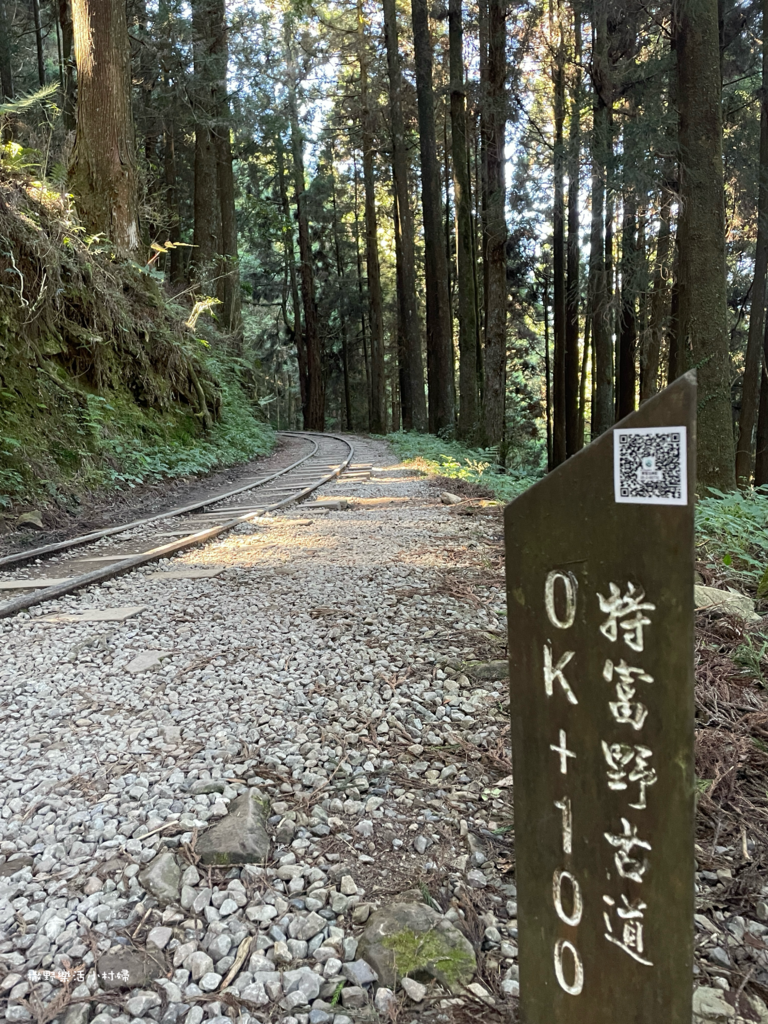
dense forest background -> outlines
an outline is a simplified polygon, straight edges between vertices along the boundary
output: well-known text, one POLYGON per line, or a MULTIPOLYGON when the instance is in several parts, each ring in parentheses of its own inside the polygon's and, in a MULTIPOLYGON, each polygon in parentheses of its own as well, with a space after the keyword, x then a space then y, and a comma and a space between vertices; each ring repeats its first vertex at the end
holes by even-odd
MULTIPOLYGON (((521 459, 554 467, 685 370, 696 367, 699 381, 699 476, 704 485, 728 490, 737 482, 768 484, 768 378, 766 374, 766 268, 768 264, 768 59, 762 38, 768 3, 727 0, 547 0, 508 5, 504 1, 336 0, 291 5, 273 0, 0 0, 1 170, 31 176, 45 195, 73 196, 82 244, 148 277, 169 297, 190 306, 190 324, 215 319, 217 346, 246 368, 253 393, 276 427, 370 431, 425 430, 491 451, 501 464, 521 459)), ((35 303, 35 287, 16 266, 13 245, 0 238, 0 288, 20 303, 35 303)), ((205 381, 185 369, 185 385, 209 416, 205 381)))

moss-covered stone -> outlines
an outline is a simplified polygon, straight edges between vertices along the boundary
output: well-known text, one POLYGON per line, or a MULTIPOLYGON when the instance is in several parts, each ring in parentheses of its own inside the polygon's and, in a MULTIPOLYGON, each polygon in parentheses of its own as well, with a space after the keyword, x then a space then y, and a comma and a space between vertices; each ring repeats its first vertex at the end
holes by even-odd
POLYGON ((360 940, 359 953, 377 972, 381 984, 392 988, 405 976, 420 981, 436 980, 451 992, 459 992, 472 980, 476 967, 475 953, 467 938, 448 920, 425 904, 401 903, 388 906, 372 915, 360 940))

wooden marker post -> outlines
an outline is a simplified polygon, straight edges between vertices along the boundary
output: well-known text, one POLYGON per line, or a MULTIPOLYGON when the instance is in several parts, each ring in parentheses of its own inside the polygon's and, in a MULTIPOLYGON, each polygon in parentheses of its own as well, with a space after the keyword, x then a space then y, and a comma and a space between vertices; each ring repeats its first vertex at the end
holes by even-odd
POLYGON ((692 373, 681 378, 509 505, 505 516, 521 1004, 523 1024, 691 1024, 694 880, 694 770, 693 589, 696 383, 692 373))

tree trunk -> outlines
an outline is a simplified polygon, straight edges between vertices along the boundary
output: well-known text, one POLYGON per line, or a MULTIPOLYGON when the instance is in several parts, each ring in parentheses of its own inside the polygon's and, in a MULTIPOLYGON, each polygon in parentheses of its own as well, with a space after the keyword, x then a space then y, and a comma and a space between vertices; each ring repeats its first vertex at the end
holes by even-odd
POLYGON ((583 446, 583 425, 580 430, 579 344, 580 253, 579 232, 580 111, 582 83, 581 79, 582 41, 580 3, 574 0, 574 61, 569 133, 568 164, 568 226, 564 369, 566 456, 570 457, 583 446))
POLYGON ((450 105, 454 195, 456 226, 459 339, 459 402, 458 437, 467 440, 474 439, 478 426, 477 359, 477 332, 475 282, 475 255, 471 216, 471 198, 465 98, 465 77, 463 53, 463 33, 461 0, 449 0, 450 105))
POLYGON ((307 402, 307 359, 301 320, 301 308, 296 274, 293 230, 286 181, 285 163, 282 137, 278 135, 275 144, 278 183, 281 203, 284 258, 288 271, 292 306, 293 320, 292 325, 285 319, 286 327, 293 339, 296 346, 302 416, 302 422, 304 422, 307 402))
POLYGON ((353 150, 354 198, 355 245, 356 249, 357 279, 360 308, 361 333, 366 391, 367 429, 370 430, 371 414, 371 385, 368 352, 366 320, 365 311, 366 307, 363 283, 362 261, 360 241, 359 206, 358 198, 359 190, 359 176, 356 151, 353 150))
POLYGON ((758 222, 749 328, 742 389, 742 400, 739 424, 739 436, 736 454, 736 477, 740 487, 749 484, 752 458, 752 443, 755 426, 762 373, 761 361, 765 319, 766 295, 766 271, 768 267, 768 41, 765 34, 768 30, 768 0, 763 0, 762 9, 762 71, 759 170, 758 222))
POLYGON ((754 475, 754 483, 755 487, 768 485, 768 370, 768 324, 767 322, 763 343, 763 349, 761 355, 762 368, 760 378, 761 382, 756 437, 756 449, 754 475))
POLYGON ((90 234, 102 233, 112 240, 119 255, 129 257, 137 253, 140 243, 136 160, 130 90, 130 53, 124 0, 72 0, 75 51, 78 75, 77 133, 69 171, 70 184, 81 221, 90 234))
POLYGON ((553 88, 554 149, 553 164, 553 211, 552 215, 553 235, 553 322, 554 344, 553 367, 553 466, 559 465, 567 458, 566 431, 566 316, 565 242, 564 223, 564 183, 565 161, 563 134, 565 115, 565 49, 562 2, 558 2, 555 21, 550 7, 550 40, 557 33, 557 42, 552 70, 553 88))
POLYGON ((455 420, 452 352, 448 290, 448 271, 442 237, 440 176, 437 160, 433 83, 433 58, 426 0, 411 0, 412 12, 422 179, 421 184, 425 258, 425 279, 427 322, 427 368, 429 399, 429 430, 434 434, 442 430, 453 431, 455 420))
POLYGON ((314 263, 309 231, 303 151, 304 143, 298 115, 297 81, 298 77, 293 54, 290 25, 287 16, 284 21, 284 36, 288 69, 287 90, 291 137, 301 268, 300 273, 302 297, 303 301, 307 363, 307 400, 304 415, 304 429, 323 431, 325 416, 325 387, 322 344, 319 332, 318 315, 315 294, 314 263))
POLYGON ((640 399, 641 403, 657 393, 660 357, 665 315, 667 310, 669 293, 668 283, 669 269, 669 256, 672 239, 671 228, 671 207, 674 196, 666 181, 662 190, 662 202, 656 252, 655 266, 650 303, 649 323, 646 331, 641 355, 640 378, 640 399))
MULTIPOLYGON (((169 240, 174 243, 178 243, 181 239, 180 216, 177 182, 177 174, 174 127, 172 121, 167 118, 164 130, 164 165, 167 209, 170 224, 169 235, 169 240)), ((182 251, 178 248, 171 248, 168 258, 168 270, 170 281, 174 285, 183 282, 183 274, 182 251)))
POLYGON ((7 0, 0 0, 0 90, 3 100, 14 100, 10 25, 7 14, 7 0))
MULTIPOLYGON (((59 0, 58 13, 61 37, 62 92, 62 116, 64 128, 67 132, 74 131, 76 127, 74 64, 72 57, 73 49, 73 27, 70 0, 59 0)), ((0 0, 0 40, 2 40, 2 10, 5 0, 0 0)))
POLYGON ((622 231, 620 316, 619 321, 619 339, 617 397, 617 420, 635 411, 636 374, 635 361, 637 343, 637 267, 637 206, 633 183, 626 183, 625 190, 622 231))
POLYGON ((358 61, 360 76, 361 125, 365 206, 366 260, 371 332, 370 350, 371 380, 371 433, 386 434, 386 405, 382 291, 379 259, 374 172, 374 143, 368 94, 367 45, 363 21, 362 0, 357 2, 358 61))
POLYGON ((609 152, 611 91, 606 0, 594 0, 592 89, 593 125, 591 144, 591 213, 589 286, 589 302, 595 360, 593 368, 594 382, 594 406, 592 410, 592 439, 610 428, 613 422, 613 366, 609 320, 609 289, 606 262, 605 237, 605 216, 607 165, 609 152))
POLYGON ((226 332, 234 337, 234 349, 239 350, 242 345, 241 294, 238 255, 237 225, 235 211, 235 189, 231 143, 231 119, 227 89, 228 47, 225 0, 217 0, 213 12, 212 54, 214 58, 215 80, 216 119, 214 128, 221 231, 219 242, 219 276, 217 294, 222 302, 220 318, 226 332))
POLYGON ((342 341, 342 360, 344 403, 346 426, 346 430, 352 430, 352 413, 350 383, 349 356, 349 342, 346 312, 341 306, 344 287, 345 277, 339 233, 335 164, 335 148, 333 138, 331 142, 332 222, 340 312, 342 341))
POLYGON ((734 448, 730 390, 730 366, 726 303, 724 187, 723 183, 721 89, 719 60, 717 0, 676 0, 674 9, 678 83, 681 212, 678 233, 679 267, 678 333, 687 364, 698 369, 697 472, 701 487, 728 490, 735 486, 734 448))
POLYGON ((403 337, 403 373, 401 381, 401 406, 404 430, 427 431, 427 411, 424 387, 424 372, 421 341, 421 329, 416 288, 416 271, 414 241, 414 220, 411 208, 408 175, 409 159, 402 106, 402 73, 399 54, 395 0, 383 0, 385 37, 387 52, 389 83, 390 117, 393 149, 392 158, 393 185, 396 194, 402 270, 398 292, 398 308, 400 329, 403 337))
POLYGON ((206 290, 212 290, 218 259, 222 229, 220 204, 218 200, 218 167, 215 131, 217 112, 216 77, 216 57, 213 51, 216 0, 192 0, 192 36, 194 63, 194 80, 191 87, 195 128, 194 183, 193 213, 194 223, 192 265, 196 279, 205 281, 206 290))
POLYGON ((40 10, 40 4, 39 0, 32 0, 33 19, 35 31, 36 51, 38 80, 40 87, 44 87, 46 83, 41 19, 40 10))
POLYGON ((506 346, 506 316, 507 310, 504 146, 507 115, 506 74, 506 0, 488 0, 488 40, 487 85, 483 99, 486 121, 487 209, 486 217, 487 233, 486 241, 487 283, 484 382, 484 439, 487 446, 499 445, 504 441, 505 429, 506 346))

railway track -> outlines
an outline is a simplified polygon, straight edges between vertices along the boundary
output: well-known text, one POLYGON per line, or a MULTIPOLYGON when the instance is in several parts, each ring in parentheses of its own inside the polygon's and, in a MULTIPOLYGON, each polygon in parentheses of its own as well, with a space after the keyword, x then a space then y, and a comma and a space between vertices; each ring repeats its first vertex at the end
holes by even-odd
MULTIPOLYGON (((316 490, 350 469, 355 449, 350 441, 338 435, 283 431, 288 444, 277 469, 267 475, 247 479, 238 487, 208 496, 203 500, 148 517, 0 558, 0 596, 9 593, 18 595, 0 603, 0 618, 5 618, 25 609, 124 574, 140 566, 204 543, 242 524, 306 499, 316 490)), ((358 466, 353 470, 355 477, 365 479, 370 473, 370 466, 358 466)))

